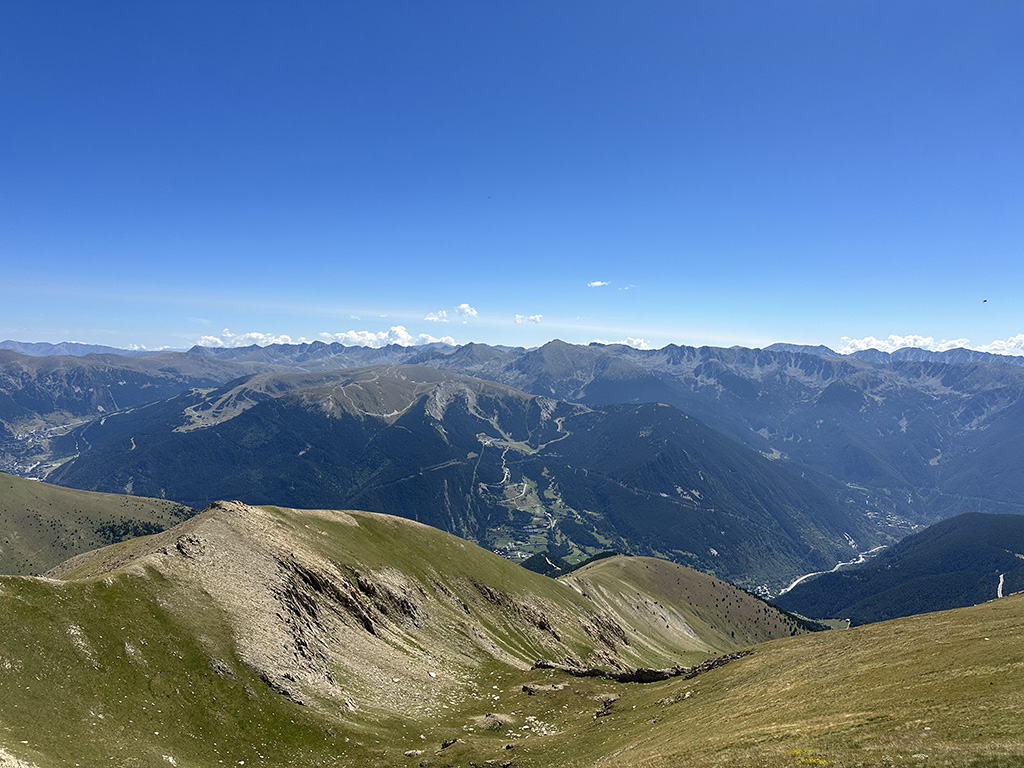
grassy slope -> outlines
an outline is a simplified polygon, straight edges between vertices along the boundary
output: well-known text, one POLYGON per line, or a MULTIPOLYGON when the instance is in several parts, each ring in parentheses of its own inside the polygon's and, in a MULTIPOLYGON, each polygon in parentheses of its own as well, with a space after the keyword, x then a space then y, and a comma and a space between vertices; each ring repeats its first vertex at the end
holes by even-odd
MULTIPOLYGON (((563 720, 580 706, 589 718, 598 705, 584 696, 570 708, 550 710, 553 694, 530 696, 522 691, 523 682, 549 679, 559 673, 529 671, 537 657, 588 664, 633 666, 700 661, 711 652, 737 647, 716 634, 712 642, 679 642, 683 609, 656 591, 645 590, 672 610, 672 630, 644 643, 622 643, 621 636, 642 625, 635 617, 603 616, 625 630, 600 637, 600 607, 566 585, 528 571, 467 542, 408 520, 367 513, 259 509, 230 503, 205 512, 164 533, 123 542, 70 560, 45 579, 0 578, 0 643, 0 749, 38 766, 114 764, 167 765, 166 754, 180 765, 244 764, 249 765, 417 765, 424 756, 404 757, 405 750, 427 749, 429 757, 445 738, 462 737, 449 753, 500 754, 505 743, 538 743, 536 717, 563 720), (374 625, 373 634, 324 586, 328 582, 354 596, 374 625), (489 711, 506 717, 496 731, 480 726, 489 711)), ((604 683, 586 680, 573 684, 573 689, 603 689, 604 683)), ((633 586, 621 579, 616 588, 628 592, 633 586)))
POLYGON ((38 766, 113 765, 224 765, 464 766, 489 760, 520 766, 837 765, 1020 765, 1024 749, 1018 726, 1024 719, 1023 595, 947 613, 925 615, 851 630, 780 639, 755 646, 754 654, 689 681, 678 679, 649 685, 623 684, 528 669, 532 658, 570 655, 654 664, 667 657, 703 658, 706 652, 684 642, 681 617, 699 634, 698 612, 713 630, 701 639, 706 649, 727 650, 744 611, 758 612, 725 587, 673 565, 636 557, 594 563, 573 576, 576 588, 601 594, 594 602, 566 585, 538 576, 446 534, 400 519, 366 514, 256 510, 226 505, 162 534, 126 542, 74 560, 61 572, 68 581, 6 577, 0 581, 0 685, 0 765, 5 752, 38 766), (318 608, 303 613, 295 599, 273 601, 295 584, 280 567, 284 544, 309 574, 362 580, 410 597, 420 610, 419 627, 389 603, 359 592, 378 629, 372 636, 319 592, 304 592, 318 608), (581 628, 604 607, 634 639, 612 651, 581 628), (343 695, 336 697, 315 679, 318 648, 343 695), (530 623, 525 605, 542 610, 559 637, 530 623), (268 679, 306 698, 306 707, 270 689, 268 679), (528 695, 522 684, 559 683, 567 687, 528 695), (495 604, 473 582, 499 590, 509 601, 495 604), (441 741, 458 737, 463 740, 442 751, 441 741), (667 616, 669 632, 651 632, 667 616), (292 632, 302 620, 314 633, 292 632), (687 614, 680 594, 695 602, 687 614))
POLYGON ((621 766, 734 765, 796 766, 801 765, 871 766, 891 764, 941 766, 1017 766, 1024 763, 1024 739, 1019 726, 1024 720, 1024 648, 1019 641, 1024 624, 1024 594, 968 608, 906 618, 850 630, 782 640, 759 646, 754 654, 692 681, 664 683, 624 695, 603 729, 606 739, 594 741, 580 757, 563 765, 589 765, 606 753, 622 750, 612 762, 621 766))
MULTIPOLYGON (((761 599, 716 578, 678 564, 653 558, 619 556, 599 560, 559 579, 580 591, 629 627, 631 643, 655 655, 664 647, 691 647, 693 651, 715 655, 787 635, 800 633, 800 629, 794 621, 761 599)), ((661 658, 660 663, 667 666, 680 662, 671 658, 661 658)))
POLYGON ((39 574, 73 556, 133 535, 148 533, 174 525, 192 512, 184 506, 166 500, 81 491, 29 480, 0 472, 0 574, 39 574))

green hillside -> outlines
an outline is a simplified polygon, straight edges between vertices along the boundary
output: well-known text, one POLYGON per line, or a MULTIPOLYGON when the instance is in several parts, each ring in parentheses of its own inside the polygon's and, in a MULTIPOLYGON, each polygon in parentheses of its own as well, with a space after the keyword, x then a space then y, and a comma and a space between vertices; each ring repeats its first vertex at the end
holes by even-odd
POLYGON ((1022 688, 1024 596, 851 630, 787 637, 799 629, 771 607, 727 585, 672 564, 625 556, 595 562, 558 582, 533 573, 466 542, 408 520, 367 513, 249 507, 231 502, 217 504, 173 529, 79 556, 41 579, 7 576, 0 583, 0 764, 41 768, 103 765, 422 766, 762 766, 923 764, 941 766, 1012 766, 1024 759, 1022 688), (692 665, 741 648, 749 638, 764 639, 751 652, 701 674, 640 685, 531 667, 536 659, 612 673, 641 666, 692 665))
MULTIPOLYGON (((796 622, 761 599, 707 574, 666 561, 653 558, 616 556, 599 560, 560 578, 603 609, 619 617, 629 617, 638 628, 630 638, 633 645, 638 647, 649 646, 649 652, 656 655, 661 647, 693 645, 695 649, 725 652, 739 646, 744 647, 790 634, 802 633, 796 622)), ((667 665, 679 662, 666 658, 660 662, 667 665)))
POLYGON ((29 480, 0 472, 0 574, 39 574, 72 556, 131 537, 156 532, 174 525, 192 514, 192 510, 180 504, 165 500, 76 490, 29 480))
MULTIPOLYGON (((250 507, 226 501, 165 532, 124 542, 74 558, 42 578, 0 578, 0 655, 0 748, 37 766, 96 765, 110 760, 162 766, 165 754, 181 765, 247 764, 282 765, 394 765, 406 750, 433 748, 455 736, 484 751, 535 733, 526 717, 541 717, 552 690, 531 697, 522 686, 560 673, 529 671, 537 659, 611 671, 696 663, 741 645, 708 624, 707 640, 694 633, 691 608, 655 591, 650 594, 670 611, 665 632, 649 634, 653 618, 609 611, 565 584, 531 572, 454 536, 405 519, 362 512, 303 511, 250 507), (501 715, 495 732, 473 725, 489 713, 501 715)), ((779 637, 800 630, 777 611, 779 637)), ((718 589, 738 600, 743 593, 720 582, 718 589)), ((634 587, 625 579, 610 587, 626 594, 634 587)))
POLYGON ((694 679, 615 689, 621 695, 608 717, 576 723, 557 740, 549 739, 547 758, 534 764, 571 767, 606 765, 650 768, 752 766, 774 768, 915 765, 949 768, 968 766, 1009 768, 1024 764, 1024 688, 1019 681, 1024 668, 1024 594, 973 607, 905 618, 844 631, 826 632, 757 645, 752 654, 694 679))

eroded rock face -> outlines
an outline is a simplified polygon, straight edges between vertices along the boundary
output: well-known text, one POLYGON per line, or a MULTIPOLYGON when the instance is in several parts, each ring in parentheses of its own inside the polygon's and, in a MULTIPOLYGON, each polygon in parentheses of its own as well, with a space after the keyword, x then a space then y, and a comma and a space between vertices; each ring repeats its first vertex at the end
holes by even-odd
POLYGON ((509 610, 532 626, 551 634, 556 640, 560 639, 558 632, 552 625, 544 611, 535 606, 524 602, 500 590, 479 582, 474 582, 473 586, 477 589, 484 598, 495 605, 509 610))
POLYGON ((678 666, 656 669, 643 667, 618 671, 614 671, 593 667, 584 667, 572 664, 561 664, 540 658, 534 665, 534 669, 550 669, 559 671, 574 677, 589 678, 597 678, 630 683, 646 683, 659 682, 675 677, 692 678, 750 654, 750 649, 712 658, 694 666, 678 666))
POLYGON ((416 627, 421 627, 427 622, 427 615, 423 605, 423 599, 428 595, 422 586, 415 586, 403 575, 395 569, 385 569, 372 573, 364 574, 357 570, 353 570, 356 582, 361 592, 371 599, 377 610, 384 615, 407 621, 416 627))
MULTIPOLYGON (((302 538, 322 520, 357 527, 359 519, 347 513, 288 511, 286 516, 236 502, 218 502, 168 537, 157 537, 147 563, 166 574, 193 581, 234 619, 238 657, 272 690, 300 704, 350 711, 365 705, 395 709, 438 705, 466 686, 464 677, 450 672, 487 656, 526 668, 530 663, 512 657, 473 619, 478 606, 497 608, 509 621, 524 622, 539 634, 557 642, 560 634, 546 610, 485 584, 452 583, 444 573, 417 580, 391 566, 369 568, 354 562, 328 560, 318 540, 302 538), (294 516, 302 522, 303 536, 296 536, 294 516)), ((216 674, 231 674, 229 664, 220 659, 210 661, 216 674)))
POLYGON ((179 537, 175 544, 177 550, 185 557, 196 559, 201 557, 205 552, 205 545, 201 538, 194 535, 184 535, 179 537))
POLYGON ((402 715, 440 708, 445 703, 476 698, 474 671, 495 662, 525 670, 539 657, 564 660, 563 671, 597 669, 632 680, 662 678, 662 671, 635 668, 642 656, 628 641, 626 617, 567 585, 562 587, 448 535, 407 520, 369 513, 251 507, 239 502, 218 502, 174 529, 68 562, 77 576, 113 580, 126 574, 145 578, 157 571, 175 591, 170 602, 188 615, 210 615, 232 636, 233 648, 210 644, 210 670, 222 678, 239 677, 245 666, 269 688, 295 702, 337 714, 354 711, 402 715), (530 585, 531 578, 543 579, 542 590, 530 585))

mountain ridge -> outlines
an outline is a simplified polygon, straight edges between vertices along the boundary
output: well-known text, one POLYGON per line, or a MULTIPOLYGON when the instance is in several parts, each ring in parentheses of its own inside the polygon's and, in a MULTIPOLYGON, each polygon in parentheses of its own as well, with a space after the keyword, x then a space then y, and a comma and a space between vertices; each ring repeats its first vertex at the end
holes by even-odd
POLYGON ((50 478, 65 485, 170 497, 200 508, 214 497, 235 497, 251 503, 271 503, 275 498, 295 507, 356 507, 380 512, 395 511, 506 552, 530 554, 548 545, 569 544, 579 559, 610 547, 663 556, 756 586, 785 580, 826 565, 848 550, 846 535, 871 537, 872 528, 820 487, 783 465, 769 461, 668 405, 589 406, 568 403, 430 367, 388 365, 326 373, 262 373, 211 391, 190 393, 78 428, 55 441, 70 458, 50 478))
POLYGON ((804 630, 787 616, 739 589, 677 565, 631 558, 603 588, 619 597, 612 605, 599 605, 571 586, 537 575, 456 537, 403 518, 351 510, 297 510, 219 502, 172 529, 80 555, 48 572, 45 579, 0 577, 0 615, 9 631, 0 638, 0 658, 11 666, 0 679, 0 746, 47 766, 121 755, 159 764, 162 754, 183 763, 212 764, 233 754, 232 762, 289 764, 297 735, 310 762, 347 755, 350 764, 395 764, 395 746, 414 751, 427 737, 436 745, 453 732, 473 742, 474 721, 499 712, 498 734, 479 729, 487 745, 547 716, 522 686, 529 680, 553 693, 552 672, 532 672, 535 661, 544 658, 615 671, 698 662, 742 647, 735 630, 764 639, 802 634, 804 630), (662 571, 664 588, 633 581, 635 574, 653 569, 662 571), (238 741, 238 722, 262 720, 264 727, 238 741), (366 736, 389 734, 388 759, 366 736), (18 648, 27 632, 39 638, 31 655, 18 648), (44 692, 59 679, 66 696, 53 697, 44 692), (38 718, 53 711, 63 715, 43 718, 52 726, 40 732, 38 718), (521 704, 536 713, 525 719, 521 704), (217 699, 212 712, 202 704, 217 699))
POLYGON ((427 766, 510 763, 527 768, 585 768, 613 760, 624 768, 761 764, 768 767, 921 761, 948 768, 980 759, 993 766, 1015 765, 1024 755, 1016 724, 1024 714, 1019 696, 1020 634, 1024 596, 844 631, 804 634, 781 613, 754 597, 676 564, 621 556, 589 564, 565 583, 531 573, 466 542, 404 519, 352 510, 291 510, 220 502, 173 529, 80 556, 42 578, 0 576, 0 723, 0 758, 21 768, 60 768, 113 761, 149 765, 427 766), (688 673, 644 684, 570 675, 570 667, 593 664, 607 670, 686 663, 688 673), (744 647, 754 626, 776 638, 744 647), (538 664, 536 660, 562 656, 566 663, 538 664))
MULTIPOLYGON (((639 350, 621 345, 573 345, 557 341, 532 349, 491 347, 486 345, 362 348, 320 343, 167 353, 132 359, 107 356, 28 358, 9 352, 0 354, 0 468, 44 478, 64 459, 91 450, 86 442, 68 449, 64 434, 77 425, 118 422, 107 414, 155 407, 161 396, 193 397, 195 407, 206 407, 202 393, 255 374, 287 370, 316 375, 367 361, 386 365, 414 364, 496 382, 531 394, 590 407, 666 403, 816 485, 827 498, 864 516, 875 537, 898 537, 919 526, 963 512, 1024 512, 1024 475, 1011 459, 1024 448, 1024 368, 990 359, 952 363, 888 357, 882 362, 817 354, 785 344, 762 349, 668 346, 660 350, 639 350), (133 391, 128 400, 118 393, 126 386, 133 391)), ((433 490, 450 510, 464 503, 439 489, 433 490)), ((240 495, 223 487, 223 493, 194 497, 196 507, 219 495, 240 495)), ((127 475, 112 491, 130 488, 127 475)), ((295 434, 295 454, 307 449, 295 434)), ((294 465, 294 472, 301 478, 310 468, 294 465)), ((385 501, 350 499, 357 506, 385 501)), ((159 497, 161 485, 147 491, 159 497)), ((651 442, 636 449, 655 450, 651 442)), ((264 396, 252 390, 253 402, 264 396)), ((673 495, 670 486, 657 492, 673 495)), ((472 536, 471 529, 452 527, 472 536)), ((258 428, 250 439, 261 440, 258 428)), ((124 449, 132 447, 126 433, 124 449)))

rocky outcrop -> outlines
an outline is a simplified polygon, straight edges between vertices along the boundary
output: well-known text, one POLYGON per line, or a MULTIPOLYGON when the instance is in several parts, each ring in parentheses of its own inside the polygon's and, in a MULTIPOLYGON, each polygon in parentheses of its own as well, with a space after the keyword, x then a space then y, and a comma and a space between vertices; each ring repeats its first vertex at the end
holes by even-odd
POLYGON ((690 679, 704 673, 750 654, 750 649, 712 658, 692 667, 678 666, 660 669, 644 668, 622 671, 611 671, 599 668, 560 664, 546 659, 541 659, 534 663, 533 669, 550 669, 581 678, 592 677, 627 683, 646 683, 657 682, 676 677, 690 679))

